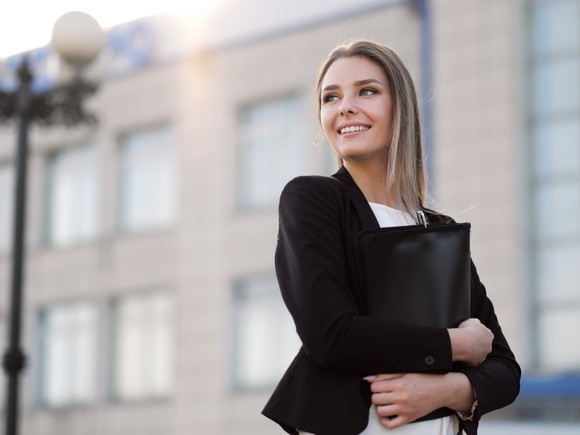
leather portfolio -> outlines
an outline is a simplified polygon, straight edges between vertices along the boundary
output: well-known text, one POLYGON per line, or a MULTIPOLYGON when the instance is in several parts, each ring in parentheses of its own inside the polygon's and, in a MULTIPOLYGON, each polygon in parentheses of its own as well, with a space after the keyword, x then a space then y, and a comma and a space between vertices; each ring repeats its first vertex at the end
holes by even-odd
POLYGON ((370 315, 418 325, 449 328, 456 327, 470 316, 470 223, 452 223, 426 226, 420 225, 392 227, 361 231, 357 237, 359 264, 362 268, 366 283, 370 315))

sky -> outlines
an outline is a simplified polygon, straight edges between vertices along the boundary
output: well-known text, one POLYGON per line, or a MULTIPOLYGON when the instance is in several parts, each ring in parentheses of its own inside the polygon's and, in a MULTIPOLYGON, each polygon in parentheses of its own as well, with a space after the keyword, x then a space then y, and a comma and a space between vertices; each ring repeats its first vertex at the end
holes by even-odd
POLYGON ((53 0, 16 0, 2 8, 0 16, 0 59, 35 48, 47 45, 50 41, 53 25, 60 16, 70 11, 82 11, 91 15, 105 28, 146 16, 167 12, 192 13, 201 13, 206 11, 217 4, 221 0, 53 0))

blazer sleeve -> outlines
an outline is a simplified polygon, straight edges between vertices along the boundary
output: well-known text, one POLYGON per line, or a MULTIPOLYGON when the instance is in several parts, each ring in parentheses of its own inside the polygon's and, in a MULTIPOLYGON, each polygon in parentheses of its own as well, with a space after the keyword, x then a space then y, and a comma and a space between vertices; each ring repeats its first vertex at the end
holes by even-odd
POLYGON ((492 345, 492 351, 483 363, 476 367, 464 367, 459 370, 469 378, 474 390, 478 402, 473 420, 464 422, 467 433, 474 433, 481 415, 508 405, 513 402, 519 393, 520 385, 521 370, 509 346, 500 326, 491 301, 487 296, 486 290, 479 277, 475 266, 472 261, 471 266, 472 294, 472 315, 477 318, 493 332, 494 338, 492 345))
POLYGON ((445 329, 410 325, 362 315, 358 311, 353 291, 353 277, 349 276, 344 236, 348 203, 345 192, 337 181, 324 177, 298 177, 287 184, 281 195, 279 210, 279 231, 275 259, 276 272, 283 299, 292 316, 306 352, 318 365, 365 374, 401 372, 444 373, 452 369, 450 337, 445 329))

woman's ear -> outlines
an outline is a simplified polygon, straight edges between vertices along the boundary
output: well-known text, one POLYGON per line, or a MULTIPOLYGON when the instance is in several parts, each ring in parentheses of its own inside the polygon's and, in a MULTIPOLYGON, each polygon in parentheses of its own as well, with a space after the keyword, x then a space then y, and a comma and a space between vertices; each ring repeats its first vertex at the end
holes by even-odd
POLYGON ((330 146, 322 129, 320 129, 318 133, 316 135, 312 143, 316 146, 330 146))

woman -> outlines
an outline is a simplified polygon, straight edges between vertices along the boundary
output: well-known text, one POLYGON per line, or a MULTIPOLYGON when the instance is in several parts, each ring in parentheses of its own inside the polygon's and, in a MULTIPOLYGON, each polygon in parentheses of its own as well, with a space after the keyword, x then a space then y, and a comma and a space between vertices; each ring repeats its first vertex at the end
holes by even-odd
POLYGON ((281 196, 279 212, 280 224, 275 260, 278 283, 303 345, 262 412, 292 434, 341 435, 370 434, 454 434, 462 431, 475 435, 481 414, 510 404, 518 394, 520 369, 502 333, 491 303, 472 263, 471 268, 471 310, 473 317, 455 328, 446 329, 417 326, 368 316, 365 291, 361 286, 355 258, 355 236, 364 229, 412 224, 416 210, 424 210, 430 222, 449 222, 448 218, 424 208, 426 194, 418 105, 412 79, 399 57, 385 46, 369 41, 357 41, 332 51, 320 70, 317 86, 319 117, 323 132, 342 163, 341 169, 332 177, 299 177, 288 183, 281 196))

